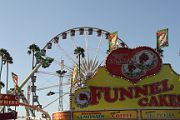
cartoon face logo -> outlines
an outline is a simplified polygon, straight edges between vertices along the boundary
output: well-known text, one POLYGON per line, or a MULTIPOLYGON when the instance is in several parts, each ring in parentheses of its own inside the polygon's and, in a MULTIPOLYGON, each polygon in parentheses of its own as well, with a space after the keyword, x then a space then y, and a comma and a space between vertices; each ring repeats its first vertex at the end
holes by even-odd
POLYGON ((146 47, 140 47, 138 48, 132 49, 124 48, 120 48, 113 51, 108 55, 106 62, 106 69, 113 75, 119 76, 129 80, 130 82, 135 83, 139 81, 143 77, 152 75, 160 71, 161 65, 161 59, 157 52, 155 52, 152 48, 146 47))
POLYGON ((85 91, 78 93, 76 97, 75 96, 75 101, 77 105, 77 106, 82 107, 80 108, 87 107, 89 105, 90 101, 90 93, 88 91, 85 91))

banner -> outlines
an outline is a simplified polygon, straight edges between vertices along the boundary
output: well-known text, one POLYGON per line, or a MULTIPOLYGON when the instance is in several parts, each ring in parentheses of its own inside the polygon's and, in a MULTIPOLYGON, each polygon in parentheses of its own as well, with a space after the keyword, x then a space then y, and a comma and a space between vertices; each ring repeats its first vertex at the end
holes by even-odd
POLYGON ((110 51, 114 50, 118 48, 118 33, 117 32, 113 32, 112 34, 111 32, 108 38, 109 40, 109 51, 112 52, 110 51))
POLYGON ((18 75, 12 72, 12 78, 15 85, 16 87, 18 84, 18 75))
POLYGON ((168 29, 163 29, 158 31, 157 30, 156 36, 157 34, 157 49, 159 49, 163 47, 167 47, 169 45, 168 40, 168 29))
POLYGON ((0 106, 19 106, 19 96, 15 95, 4 94, 0 94, 0 106))

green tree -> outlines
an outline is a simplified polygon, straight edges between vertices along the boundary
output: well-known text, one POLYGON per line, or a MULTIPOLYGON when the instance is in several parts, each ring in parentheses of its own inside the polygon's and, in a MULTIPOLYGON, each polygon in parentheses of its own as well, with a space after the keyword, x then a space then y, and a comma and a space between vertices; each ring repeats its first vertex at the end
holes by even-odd
POLYGON ((13 59, 9 53, 8 52, 5 54, 4 63, 5 65, 6 63, 6 73, 7 71, 6 76, 6 94, 8 91, 8 86, 9 80, 8 82, 9 74, 9 64, 13 64, 13 59))
POLYGON ((40 50, 39 46, 35 44, 32 44, 28 47, 29 51, 28 49, 28 54, 31 55, 32 53, 32 70, 34 68, 35 64, 35 54, 38 52, 40 52, 40 50))
POLYGON ((78 56, 76 56, 78 59, 78 63, 79 61, 78 67, 79 71, 80 83, 81 86, 81 79, 80 75, 81 71, 80 72, 81 65, 80 67, 81 63, 81 57, 84 58, 85 57, 85 53, 84 55, 85 50, 83 48, 79 47, 78 47, 74 50, 74 54, 78 56))
MULTIPOLYGON (((31 44, 28 48, 28 52, 27 52, 30 56, 32 53, 32 68, 33 70, 36 65, 35 62, 35 56, 37 52, 40 52, 40 50, 39 46, 35 44, 31 44)), ((35 92, 32 92, 32 97, 33 95, 32 100, 32 105, 34 105, 33 97, 37 95, 36 94, 35 92)), ((30 96, 28 96, 28 102, 30 102, 30 96)), ((34 87, 34 82, 32 82, 32 87, 34 87)), ((35 75, 33 73, 32 77, 35 75)), ((29 82, 29 85, 28 86, 31 84, 29 82)), ((26 89, 30 90, 28 88, 26 89)), ((37 59, 36 58, 36 60, 37 60, 37 59)), ((36 62, 37 64, 37 61, 36 62)), ((31 78, 31 79, 32 79, 33 78, 31 78)), ((34 112, 34 111, 33 110, 33 112, 34 112)))
POLYGON ((44 68, 48 68, 54 60, 54 59, 50 57, 46 57, 44 60, 44 58, 40 58, 42 59, 42 67, 44 68))
POLYGON ((0 50, 1 63, 0 70, 0 92, 1 94, 1 89, 5 86, 1 79, 2 78, 2 74, 3 66, 5 63, 4 59, 5 61, 5 55, 8 53, 6 49, 2 48, 0 50))
MULTIPOLYGON (((42 63, 42 67, 45 68, 49 67, 51 63, 52 63, 54 59, 49 57, 44 57, 42 53, 42 49, 41 51, 39 47, 37 46, 39 45, 33 44, 32 44, 27 48, 29 49, 27 53, 30 55, 32 54, 32 68, 33 70, 36 66, 36 65, 40 63, 41 65, 42 63), (35 57, 36 59, 36 64, 35 61, 35 57)), ((32 97, 33 95, 32 100, 32 105, 34 105, 34 101, 33 99, 36 95, 36 91, 34 92, 32 92, 32 97)), ((36 83, 32 80, 32 86, 33 88, 35 84, 33 83, 36 83)), ((32 77, 31 79, 33 79, 34 75, 34 74, 30 77, 32 77)), ((29 98, 28 101, 30 102, 29 98)), ((39 102, 38 103, 39 105, 39 102)), ((35 112, 34 113, 35 115, 35 112)))

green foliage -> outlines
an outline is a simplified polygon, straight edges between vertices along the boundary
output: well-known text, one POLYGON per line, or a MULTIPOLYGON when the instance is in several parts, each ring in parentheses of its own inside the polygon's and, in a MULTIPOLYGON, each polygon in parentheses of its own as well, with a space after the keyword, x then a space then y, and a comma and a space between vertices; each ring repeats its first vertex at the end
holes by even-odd
POLYGON ((12 64, 13 63, 13 59, 7 50, 3 48, 1 48, 0 51, 1 63, 2 61, 1 68, 2 66, 3 65, 7 63, 8 64, 12 64))
POLYGON ((85 55, 84 53, 85 51, 83 48, 79 47, 78 47, 74 50, 74 54, 78 55, 76 57, 82 56, 84 59, 85 55))
POLYGON ((0 94, 1 92, 1 88, 5 86, 5 85, 1 80, 2 73, 3 67, 6 63, 7 67, 7 82, 8 80, 8 64, 12 64, 13 63, 13 59, 7 50, 3 48, 1 48, 0 51, 1 62, 0 71, 0 94))
POLYGON ((29 48, 28 53, 29 54, 33 54, 34 57, 35 55, 36 60, 36 64, 41 63, 42 63, 42 67, 45 68, 49 67, 54 60, 53 58, 49 57, 44 57, 39 47, 40 46, 35 45, 37 44, 33 44, 28 47, 29 48))
POLYGON ((28 48, 29 49, 28 52, 29 56, 31 53, 35 53, 34 54, 39 51, 40 51, 40 50, 39 46, 35 44, 31 44, 28 48))
POLYGON ((54 59, 50 57, 45 57, 45 59, 40 51, 37 51, 35 54, 36 59, 37 61, 42 63, 42 67, 45 68, 49 67, 54 60, 54 59))
POLYGON ((45 68, 49 67, 54 60, 53 58, 47 57, 44 59, 43 57, 42 62, 42 67, 45 68))
POLYGON ((36 51, 35 55, 36 59, 41 59, 42 57, 42 53, 40 51, 36 51))

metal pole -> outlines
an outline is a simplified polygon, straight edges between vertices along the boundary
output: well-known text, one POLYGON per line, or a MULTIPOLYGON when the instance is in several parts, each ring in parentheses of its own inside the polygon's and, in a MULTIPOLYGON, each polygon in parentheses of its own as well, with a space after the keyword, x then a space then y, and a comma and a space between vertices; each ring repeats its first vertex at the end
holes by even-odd
POLYGON ((60 88, 61 76, 59 79, 59 102, 58 111, 60 111, 60 93, 61 95, 60 91, 60 88))
POLYGON ((59 80, 59 104, 58 111, 63 111, 63 86, 62 88, 63 81, 63 77, 64 76, 60 75, 59 80))
POLYGON ((73 120, 73 116, 72 105, 72 93, 70 93, 70 110, 71 114, 70 112, 71 117, 70 115, 71 118, 69 119, 73 120))

